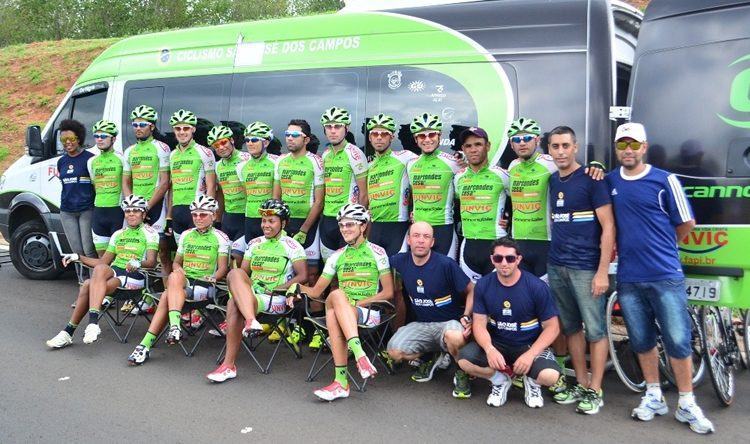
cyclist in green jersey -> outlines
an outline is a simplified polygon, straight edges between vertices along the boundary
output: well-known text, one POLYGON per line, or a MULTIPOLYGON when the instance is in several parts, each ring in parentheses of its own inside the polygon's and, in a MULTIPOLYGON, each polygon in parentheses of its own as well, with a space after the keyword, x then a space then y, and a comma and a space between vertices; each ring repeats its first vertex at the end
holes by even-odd
POLYGON ((410 129, 422 154, 417 159, 410 162, 407 168, 412 191, 413 207, 413 222, 422 221, 429 223, 433 228, 435 241, 433 250, 455 259, 457 239, 453 223, 453 212, 454 198, 453 181, 454 175, 460 170, 455 158, 439 150, 442 125, 440 118, 436 115, 424 113, 415 117, 410 125, 410 129))
POLYGON ((123 227, 124 215, 120 205, 122 194, 123 157, 112 148, 118 134, 116 123, 106 120, 100 120, 93 125, 92 132, 99 153, 88 160, 88 170, 96 191, 92 221, 92 236, 98 256, 102 257, 113 233, 123 227))
POLYGON ((368 167, 365 155, 358 147, 348 142, 346 138, 351 122, 351 117, 348 111, 343 108, 333 107, 326 110, 321 117, 321 122, 326 136, 329 142, 322 156, 324 169, 325 191, 324 203, 320 226, 320 242, 321 256, 324 261, 336 250, 344 246, 346 242, 341 238, 336 222, 337 211, 347 203, 358 203, 367 207, 367 171, 368 167))
POLYGON ((377 371, 364 352, 358 334, 358 324, 378 324, 380 315, 377 310, 367 308, 372 302, 393 299, 393 278, 391 274, 387 255, 382 248, 367 241, 365 233, 370 217, 366 208, 359 204, 347 204, 338 211, 337 218, 340 232, 346 243, 345 247, 334 252, 326 263, 323 272, 313 288, 301 286, 301 290, 314 298, 320 297, 335 277, 338 279, 338 288, 331 291, 326 300, 326 325, 328 329, 335 368, 335 380, 328 386, 315 390, 314 394, 323 400, 331 401, 349 396, 349 382, 347 376, 347 348, 352 351, 359 372, 362 378, 374 377, 377 371))
POLYGON ((88 311, 89 323, 85 329, 83 342, 89 344, 97 340, 101 332, 98 322, 104 298, 120 287, 131 289, 143 288, 145 278, 139 269, 152 267, 156 265, 159 235, 155 230, 144 223, 146 208, 146 200, 142 197, 130 195, 122 201, 121 206, 125 214, 126 227, 115 232, 111 238, 106 251, 101 258, 90 258, 76 254, 63 255, 63 265, 66 266, 73 262, 79 262, 86 266, 93 268, 92 276, 81 285, 73 314, 64 329, 45 343, 50 347, 56 349, 65 347, 72 344, 72 335, 88 311))
POLYGON ((406 250, 406 234, 408 230, 409 222, 410 186, 406 167, 408 163, 418 157, 413 153, 407 150, 394 151, 391 146, 397 126, 393 118, 384 114, 378 114, 368 120, 366 127, 368 132, 368 138, 375 151, 375 155, 369 167, 367 175, 367 188, 369 207, 372 219, 369 237, 370 241, 383 247, 386 251, 389 257, 406 250))
POLYGON ((459 263, 461 268, 473 282, 493 270, 492 264, 488 259, 493 241, 507 235, 502 223, 505 206, 506 194, 509 187, 509 179, 507 171, 499 167, 488 163, 488 153, 491 146, 486 131, 477 127, 470 127, 458 135, 468 166, 455 175, 454 184, 456 196, 460 203, 461 228, 463 237, 459 252, 459 263))
POLYGON ((263 235, 260 218, 258 216, 258 210, 261 204, 273 197, 274 177, 278 156, 268 153, 267 149, 274 138, 273 129, 264 122, 256 121, 248 125, 244 132, 244 140, 248 154, 236 168, 236 173, 241 184, 244 188, 243 201, 241 207, 243 214, 243 232, 246 242, 263 235))
MULTIPOLYGON (((249 153, 235 149, 234 134, 232 130, 225 126, 214 126, 209 132, 207 141, 213 148, 220 159, 216 164, 216 176, 218 184, 218 191, 217 198, 222 204, 221 209, 220 228, 232 241, 244 235, 246 195, 244 185, 240 178, 238 167, 252 157, 249 153)), ((270 196, 272 181, 272 177, 268 185, 268 191, 270 196)))
POLYGON ((306 256, 303 247, 296 241, 287 235, 284 228, 289 219, 290 209, 283 201, 276 199, 269 199, 258 208, 264 235, 251 240, 245 253, 241 267, 229 272, 227 280, 231 296, 227 305, 226 355, 221 365, 206 376, 212 382, 223 382, 236 376, 235 360, 240 347, 241 338, 256 336, 262 332, 262 328, 256 319, 258 312, 278 313, 286 311, 287 305, 292 306, 294 300, 281 295, 271 295, 275 291, 286 289, 292 284, 307 282, 306 256))
POLYGON ((149 351, 165 324, 169 323, 166 341, 170 346, 182 340, 181 319, 181 311, 186 299, 201 301, 213 296, 215 282, 224 278, 228 270, 230 242, 226 235, 213 227, 215 216, 219 204, 213 197, 201 195, 189 206, 195 227, 184 232, 179 241, 172 272, 169 276, 156 311, 149 326, 148 331, 141 342, 128 357, 128 362, 132 365, 142 365, 149 357, 149 351))

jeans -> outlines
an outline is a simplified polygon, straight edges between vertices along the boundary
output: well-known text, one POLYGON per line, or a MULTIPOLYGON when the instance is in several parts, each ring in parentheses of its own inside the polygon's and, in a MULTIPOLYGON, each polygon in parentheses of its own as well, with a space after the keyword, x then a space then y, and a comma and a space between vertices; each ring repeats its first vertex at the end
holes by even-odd
POLYGON ((70 212, 60 211, 61 220, 66 237, 73 253, 93 258, 97 257, 93 241, 92 229, 91 228, 92 223, 93 209, 89 209, 81 212, 70 212))
POLYGON ((586 341, 595 342, 606 337, 606 298, 603 294, 597 298, 593 297, 591 290, 592 281, 596 272, 592 270, 580 270, 567 267, 548 264, 547 270, 550 287, 554 295, 560 316, 563 332, 567 337, 582 330, 582 324, 585 325, 586 335, 586 341))

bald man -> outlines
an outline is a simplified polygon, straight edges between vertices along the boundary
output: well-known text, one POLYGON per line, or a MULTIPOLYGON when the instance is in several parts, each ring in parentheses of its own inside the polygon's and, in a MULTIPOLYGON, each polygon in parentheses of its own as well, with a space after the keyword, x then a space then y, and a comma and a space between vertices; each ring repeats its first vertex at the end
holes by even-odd
MULTIPOLYGON (((405 309, 408 303, 415 320, 398 329, 388 344, 388 354, 396 361, 409 361, 418 368, 411 379, 417 382, 429 382, 437 368, 446 369, 450 364, 451 356, 456 357, 460 348, 464 346, 471 333, 471 316, 473 305, 473 284, 456 262, 447 256, 431 250, 435 242, 433 229, 427 222, 416 222, 410 228, 406 238, 411 251, 394 255, 390 259, 391 265, 403 285, 405 296, 399 305, 399 309, 405 309)), ((459 369, 454 378, 453 396, 457 398, 469 398, 471 394, 467 375, 459 369)))

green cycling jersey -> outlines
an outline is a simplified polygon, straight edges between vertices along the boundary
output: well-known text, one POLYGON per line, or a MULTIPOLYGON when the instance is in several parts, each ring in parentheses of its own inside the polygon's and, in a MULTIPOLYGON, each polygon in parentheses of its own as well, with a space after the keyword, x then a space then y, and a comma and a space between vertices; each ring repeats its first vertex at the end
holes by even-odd
POLYGON ((484 165, 479 171, 475 171, 469 167, 459 172, 454 179, 454 186, 459 203, 462 233, 466 239, 493 240, 506 236, 506 230, 500 225, 505 205, 506 195, 509 185, 508 173, 500 167, 484 165))
POLYGON ((271 154, 265 153, 256 159, 250 156, 244 161, 238 165, 236 170, 240 180, 244 185, 244 194, 245 198, 243 205, 245 216, 249 218, 259 218, 258 210, 261 204, 272 197, 273 193, 274 173, 276 165, 278 161, 278 156, 271 154))
POLYGON ((202 279, 213 274, 216 270, 218 265, 218 257, 223 256, 228 257, 231 244, 226 234, 212 227, 204 232, 200 232, 196 228, 192 228, 182 233, 179 240, 177 254, 182 256, 182 266, 188 278, 197 279, 202 279))
POLYGON ((100 208, 104 208, 119 207, 122 193, 123 157, 112 149, 110 149, 88 159, 88 167, 89 173, 95 188, 95 197, 94 206, 100 208))
POLYGON ((178 146, 170 155, 170 170, 172 186, 172 205, 188 205, 199 196, 207 193, 206 176, 215 174, 215 161, 213 152, 191 140, 187 147, 183 148, 178 146))
POLYGON ((373 296, 378 293, 380 276, 390 273, 390 267, 388 257, 384 249, 365 240, 359 246, 355 247, 348 245, 334 252, 325 263, 322 276, 330 280, 337 276, 339 288, 344 292, 351 303, 373 296))
POLYGON ((127 227, 116 231, 112 236, 106 249, 106 252, 116 255, 112 266, 124 269, 129 261, 133 259, 140 261, 145 260, 147 250, 158 251, 159 237, 158 232, 146 224, 142 224, 136 227, 127 227))
POLYGON ((408 221, 410 186, 406 167, 409 162, 417 158, 415 154, 407 150, 393 151, 389 148, 381 154, 376 153, 368 169, 367 177, 369 204, 369 208, 373 222, 401 222, 408 221))
POLYGON ((257 237, 249 242, 243 258, 250 263, 250 276, 253 283, 254 290, 267 294, 273 291, 276 287, 289 281, 294 276, 293 263, 306 260, 306 254, 304 248, 296 241, 282 231, 279 237, 269 239, 264 236, 257 237))
POLYGON ((291 153, 284 154, 278 160, 274 174, 274 181, 279 184, 281 191, 281 199, 289 206, 292 218, 303 219, 307 217, 314 202, 315 190, 324 186, 323 165, 322 159, 315 154, 306 151, 305 155, 295 156, 291 153))
POLYGON ((508 169, 510 180, 510 193, 512 201, 512 235, 515 240, 550 240, 550 217, 548 193, 550 175, 558 170, 550 156, 536 152, 527 160, 523 162, 520 158, 512 161, 508 169))
POLYGON ((168 146, 162 142, 156 140, 152 137, 139 142, 126 149, 123 160, 123 175, 127 177, 132 177, 132 193, 148 200, 153 196, 156 189, 161 184, 159 173, 169 171, 169 164, 170 150, 168 146))
POLYGON ((453 156, 437 150, 430 154, 423 154, 409 164, 407 168, 412 191, 413 207, 413 220, 426 222, 432 225, 448 225, 453 223, 453 206, 454 198, 453 183, 454 175, 460 170, 453 156))
POLYGON ((356 181, 366 177, 368 167, 365 155, 359 148, 352 144, 347 143, 342 149, 336 150, 329 144, 322 157, 324 169, 325 195, 323 215, 330 217, 335 217, 340 209, 347 203, 358 203, 360 191, 356 181))
POLYGON ((243 183, 240 179, 238 166, 244 162, 250 157, 249 153, 237 150, 233 150, 230 157, 220 159, 216 166, 217 181, 223 195, 224 207, 224 213, 241 214, 245 211, 245 202, 246 198, 245 189, 243 183))

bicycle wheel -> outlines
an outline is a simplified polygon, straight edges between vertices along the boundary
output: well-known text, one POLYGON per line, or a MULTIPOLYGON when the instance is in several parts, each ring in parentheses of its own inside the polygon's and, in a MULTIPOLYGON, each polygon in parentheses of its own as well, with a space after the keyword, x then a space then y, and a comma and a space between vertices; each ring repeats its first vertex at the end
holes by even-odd
POLYGON ((723 316, 719 307, 711 306, 704 306, 701 310, 701 324, 704 356, 708 364, 708 369, 716 395, 725 406, 729 406, 733 401, 735 392, 734 369, 734 363, 727 346, 731 341, 726 332, 723 316))
POLYGON ((640 368, 637 355, 631 348, 626 327, 622 317, 617 306, 617 293, 615 292, 609 297, 606 310, 607 330, 607 334, 610 350, 610 358, 617 374, 627 388, 635 392, 644 392, 646 384, 642 372, 640 368))
POLYGON ((740 338, 742 339, 742 350, 744 353, 743 358, 743 362, 746 369, 750 369, 750 310, 742 310, 742 325, 740 338))
MULTIPOLYGON (((702 335, 696 307, 689 307, 687 308, 691 323, 691 338, 692 360, 692 383, 694 387, 698 386, 704 381, 706 370, 706 366, 703 354, 702 335)), ((659 368, 661 373, 670 384, 675 387, 677 386, 675 377, 669 360, 666 355, 661 336, 659 334, 657 348, 659 355, 659 368)))

